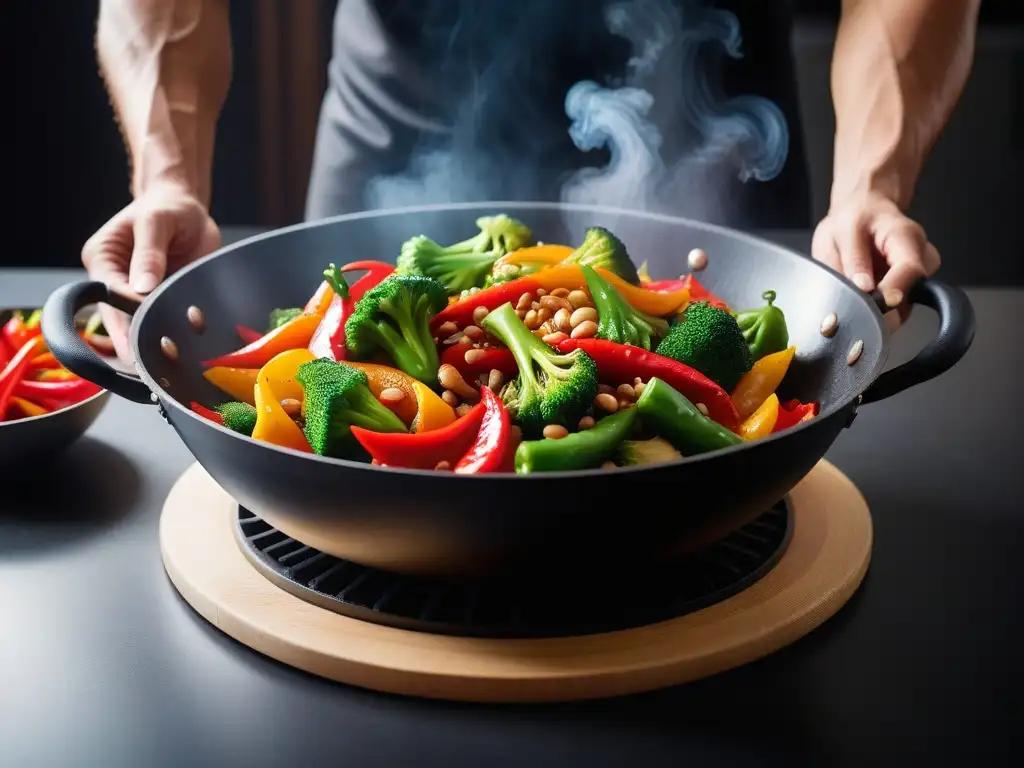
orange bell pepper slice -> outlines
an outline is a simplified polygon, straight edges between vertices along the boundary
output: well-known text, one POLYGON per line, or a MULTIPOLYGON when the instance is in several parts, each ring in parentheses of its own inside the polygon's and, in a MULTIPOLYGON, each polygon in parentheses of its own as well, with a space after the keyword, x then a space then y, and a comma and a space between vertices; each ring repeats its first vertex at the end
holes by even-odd
POLYGON ((750 370, 742 376, 733 391, 731 396, 741 420, 745 419, 755 412, 778 387, 783 380, 795 354, 795 347, 790 347, 784 350, 765 356, 756 361, 750 370))
POLYGON ((9 405, 13 406, 19 410, 25 417, 33 417, 48 414, 49 410, 42 406, 20 397, 11 397, 9 405))
POLYGON ((315 358, 306 348, 287 350, 277 355, 259 370, 254 388, 254 398, 257 411, 257 421, 252 434, 253 439, 305 452, 312 452, 303 431, 283 409, 280 400, 289 398, 304 402, 304 392, 296 377, 298 366, 315 358))
POLYGON ((456 420, 456 414, 453 408, 434 392, 420 381, 412 380, 412 386, 416 395, 417 413, 411 424, 412 431, 419 433, 431 431, 445 427, 452 423, 456 420))
POLYGON ((772 393, 740 426, 739 433, 742 438, 749 441, 764 437, 772 433, 779 415, 779 400, 776 394, 772 393))
MULTIPOLYGON (((666 317, 682 311, 689 302, 690 292, 686 289, 668 292, 657 292, 633 285, 606 269, 599 267, 594 270, 611 284, 631 306, 640 311, 656 317, 666 317)), ((551 267, 532 274, 522 279, 534 281, 538 287, 543 288, 549 292, 559 288, 572 290, 586 287, 586 282, 580 269, 577 265, 551 267)))
POLYGON ((575 249, 569 246, 553 244, 546 244, 525 247, 511 252, 497 260, 495 267, 506 264, 518 266, 539 264, 549 266, 554 266, 560 263, 572 254, 575 249))
POLYGON ((267 364, 277 355, 285 351, 308 347, 311 339, 321 321, 322 314, 302 314, 285 323, 257 340, 236 351, 201 362, 207 368, 222 366, 241 368, 259 368, 267 364))
POLYGON ((379 399, 382 391, 389 388, 397 388, 406 395, 401 401, 389 407, 403 422, 408 427, 412 425, 417 415, 418 406, 416 390, 413 385, 414 379, 403 372, 390 366, 376 363, 345 361, 344 364, 361 371, 367 375, 369 388, 372 394, 379 399))
POLYGON ((230 396, 235 400, 254 405, 255 401, 254 389, 260 368, 239 368, 227 366, 218 366, 204 371, 203 376, 212 384, 230 396))

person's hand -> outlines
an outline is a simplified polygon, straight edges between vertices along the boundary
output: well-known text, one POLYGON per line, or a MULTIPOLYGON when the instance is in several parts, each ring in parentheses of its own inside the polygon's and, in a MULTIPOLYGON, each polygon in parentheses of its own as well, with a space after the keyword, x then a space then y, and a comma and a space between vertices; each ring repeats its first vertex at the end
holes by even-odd
POLYGON ((863 291, 880 290, 888 306, 897 310, 886 313, 885 318, 894 330, 909 313, 909 304, 905 301, 909 291, 920 278, 935 274, 940 265, 940 256, 934 245, 930 243, 923 228, 904 214, 893 201, 880 194, 871 193, 849 199, 833 207, 816 228, 812 244, 812 254, 814 258, 848 277, 863 291))
MULTIPOLYGON (((219 230, 201 202, 184 188, 175 184, 162 184, 150 188, 109 220, 83 246, 82 261, 91 279, 104 282, 114 290, 120 289, 144 296, 155 288, 167 275, 220 247, 221 240, 219 230)), ((106 305, 101 305, 101 317, 119 358, 129 364, 133 363, 128 337, 130 322, 129 316, 106 305)))

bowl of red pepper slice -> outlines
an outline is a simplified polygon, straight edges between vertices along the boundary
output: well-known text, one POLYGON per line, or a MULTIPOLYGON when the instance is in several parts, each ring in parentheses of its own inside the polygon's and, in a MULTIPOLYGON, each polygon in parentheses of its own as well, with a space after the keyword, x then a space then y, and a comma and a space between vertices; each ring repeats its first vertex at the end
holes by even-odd
MULTIPOLYGON (((47 347, 40 330, 42 311, 37 308, 0 308, 0 468, 7 469, 58 453, 72 444, 89 429, 108 401, 109 393, 93 383, 76 375, 61 365, 47 347)), ((79 324, 81 336, 102 355, 108 348, 108 341, 99 322, 91 317, 79 324)))

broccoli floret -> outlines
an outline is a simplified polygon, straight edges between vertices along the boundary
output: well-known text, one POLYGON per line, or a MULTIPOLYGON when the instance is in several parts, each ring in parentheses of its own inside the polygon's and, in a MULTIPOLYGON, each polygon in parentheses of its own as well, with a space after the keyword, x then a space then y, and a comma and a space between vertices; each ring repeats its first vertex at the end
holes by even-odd
POLYGON ((533 334, 518 317, 511 303, 505 303, 489 313, 483 321, 484 328, 503 342, 512 353, 518 366, 518 375, 502 389, 502 398, 511 415, 528 436, 539 434, 547 424, 575 425, 588 409, 598 391, 597 365, 590 356, 578 349, 562 356, 533 334))
POLYGON ((242 402, 227 402, 217 407, 216 411, 221 415, 224 426, 236 432, 249 436, 253 433, 257 419, 257 411, 253 405, 242 402))
POLYGON ((752 367, 753 361, 749 348, 735 318, 727 311, 713 306, 706 301, 689 304, 680 317, 680 321, 671 327, 656 349, 656 353, 685 364, 699 371, 729 392, 733 390, 741 377, 752 367))
POLYGON ((421 275, 440 281, 452 296, 470 288, 482 286, 495 262, 507 253, 531 244, 533 236, 531 229, 520 222, 502 214, 496 216, 479 218, 476 222, 481 232, 472 238, 446 246, 442 246, 424 235, 415 236, 403 243, 395 270, 401 274, 421 275))
POLYGON ((320 358, 302 364, 297 368, 296 379, 303 388, 305 421, 304 431, 311 448, 316 454, 344 458, 352 457, 358 445, 349 428, 354 425, 378 432, 407 432, 405 425, 395 413, 379 402, 370 390, 366 373, 327 358, 320 358))
POLYGON ((302 308, 285 308, 283 309, 275 309, 270 312, 268 319, 268 332, 272 331, 303 313, 302 308))
POLYGON ((599 321, 597 337, 622 344, 627 344, 651 350, 652 337, 664 337, 670 325, 667 320, 651 316, 641 312, 632 307, 610 283, 603 278, 592 268, 586 265, 581 265, 581 269, 596 307, 599 321))
POLYGON ((621 466, 632 466, 662 463, 676 460, 682 458, 682 454, 665 439, 660 436, 644 440, 627 440, 620 443, 616 451, 615 462, 621 466))
POLYGON ((448 294, 443 284, 433 279, 417 275, 392 274, 365 294, 357 303, 354 311, 345 324, 346 345, 354 360, 366 360, 380 349, 387 353, 396 367, 414 378, 428 384, 435 384, 439 365, 439 357, 430 327, 430 319, 448 305, 448 294))
POLYGON ((602 227, 592 227, 587 229, 583 242, 574 252, 561 262, 561 266, 578 265, 585 265, 595 268, 600 267, 606 269, 634 285, 639 284, 639 276, 625 246, 614 234, 602 227))

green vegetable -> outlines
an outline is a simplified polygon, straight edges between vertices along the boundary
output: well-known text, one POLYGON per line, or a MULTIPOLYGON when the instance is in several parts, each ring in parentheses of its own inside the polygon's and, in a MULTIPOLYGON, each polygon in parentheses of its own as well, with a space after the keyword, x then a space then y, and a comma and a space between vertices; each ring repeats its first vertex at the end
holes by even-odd
POLYGON ((517 448, 514 457, 515 472, 520 473, 579 470, 595 468, 614 454, 616 448, 630 432, 637 418, 637 409, 632 407, 620 410, 598 421, 595 426, 589 429, 573 433, 561 439, 546 438, 521 442, 517 448))
POLYGON ((626 344, 640 347, 647 351, 651 349, 652 337, 662 337, 668 332, 669 324, 665 319, 650 316, 632 307, 611 284, 588 265, 581 265, 581 270, 595 304, 599 319, 597 337, 621 344, 626 344))
POLYGON ((345 325, 346 345, 354 360, 365 360, 378 349, 386 351, 396 367, 414 378, 431 385, 436 383, 439 361, 438 353, 430 328, 430 319, 448 304, 448 293, 443 284, 436 280, 418 275, 392 274, 362 296, 345 325))
POLYGON ((517 316, 511 303, 507 302, 489 313, 483 321, 483 328, 500 339, 511 352, 518 366, 518 375, 502 389, 502 398, 511 415, 529 436, 536 435, 548 424, 575 425, 589 408, 598 391, 597 367, 593 359, 581 350, 575 350, 567 354, 560 354, 533 334, 517 316))
POLYGON ((735 316, 739 327, 748 345, 752 358, 755 362, 765 356, 787 349, 789 345, 789 336, 785 316, 781 309, 773 305, 776 295, 775 291, 767 290, 761 296, 768 303, 765 307, 737 312, 735 316))
POLYGON ((446 246, 442 246, 424 235, 415 236, 404 243, 395 270, 400 274, 420 275, 440 281, 452 295, 483 285, 495 261, 509 252, 531 244, 533 237, 531 229, 517 220, 502 214, 497 216, 480 218, 475 221, 481 232, 472 238, 446 246))
POLYGON ((682 314, 678 323, 671 327, 656 349, 656 354, 671 358, 701 372, 728 392, 732 391, 740 379, 753 365, 750 350, 736 320, 728 311, 715 307, 703 300, 689 305, 682 314))
POLYGON ((378 401, 369 388, 367 374, 352 367, 326 358, 321 358, 301 364, 298 368, 295 378, 303 388, 305 400, 305 436, 316 454, 344 458, 352 457, 358 452, 358 445, 349 428, 354 425, 377 432, 390 433, 407 431, 405 425, 395 413, 378 401))
POLYGON ((272 331, 303 313, 301 308, 286 308, 284 309, 275 309, 270 312, 268 320, 268 332, 272 331))
POLYGON ((636 402, 636 407, 645 426, 667 440, 684 455, 694 455, 743 443, 742 438, 704 415, 685 397, 665 381, 655 377, 647 382, 643 392, 636 402))
POLYGON ((608 230, 601 227, 592 227, 587 230, 583 241, 578 248, 561 262, 558 266, 585 265, 594 268, 600 267, 606 269, 634 285, 639 284, 639 276, 624 244, 608 230))
POLYGON ((214 410, 222 416, 224 426, 236 432, 246 435, 251 436, 257 422, 257 412, 254 406, 248 403, 240 402, 228 402, 219 406, 214 410))
POLYGON ((662 463, 679 459, 683 456, 672 444, 662 437, 656 437, 646 440, 628 440, 621 442, 615 453, 616 463, 622 466, 632 466, 662 463))

